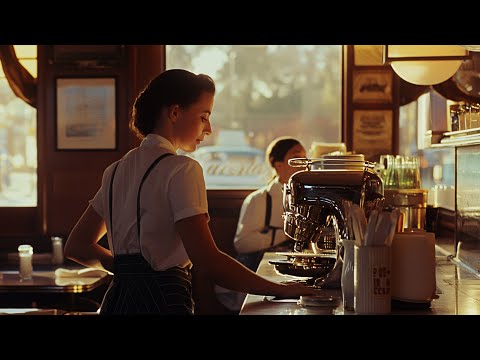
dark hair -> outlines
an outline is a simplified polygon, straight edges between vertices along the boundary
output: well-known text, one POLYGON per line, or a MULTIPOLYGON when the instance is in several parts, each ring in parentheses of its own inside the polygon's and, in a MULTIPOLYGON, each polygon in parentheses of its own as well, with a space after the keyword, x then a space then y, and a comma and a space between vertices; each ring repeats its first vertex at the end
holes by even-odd
POLYGON ((300 144, 299 140, 289 137, 279 137, 271 142, 268 146, 266 152, 267 160, 273 168, 274 166, 274 162, 279 161, 283 161, 285 157, 287 152, 296 145, 300 144))
POLYGON ((181 69, 170 69, 163 72, 151 80, 147 86, 142 90, 134 102, 130 124, 131 130, 141 139, 153 131, 156 122, 163 108, 175 104, 186 107, 196 102, 204 92, 215 94, 215 84, 210 76, 203 74, 195 74, 189 71, 181 69))

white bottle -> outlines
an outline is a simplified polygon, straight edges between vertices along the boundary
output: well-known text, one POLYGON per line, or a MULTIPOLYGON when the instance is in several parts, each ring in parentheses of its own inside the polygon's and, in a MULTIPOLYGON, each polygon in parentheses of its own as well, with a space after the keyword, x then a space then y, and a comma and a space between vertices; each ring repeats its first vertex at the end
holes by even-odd
POLYGON ((53 236, 51 237, 52 245, 52 264, 54 265, 58 265, 63 264, 64 260, 63 249, 63 237, 53 236))
POLYGON ((33 253, 33 247, 27 244, 23 244, 18 247, 19 255, 19 275, 21 280, 28 280, 32 279, 33 271, 32 261, 33 253))

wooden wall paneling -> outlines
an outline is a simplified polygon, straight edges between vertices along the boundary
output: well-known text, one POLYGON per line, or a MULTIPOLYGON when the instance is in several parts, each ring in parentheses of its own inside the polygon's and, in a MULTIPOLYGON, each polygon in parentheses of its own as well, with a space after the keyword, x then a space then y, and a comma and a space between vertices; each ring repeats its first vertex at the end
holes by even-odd
POLYGON ((46 178, 46 159, 47 125, 47 100, 50 96, 47 85, 46 77, 48 66, 48 61, 49 55, 47 47, 43 46, 37 46, 37 105, 37 190, 38 202, 36 212, 38 225, 36 231, 38 239, 42 238, 47 229, 46 214, 46 200, 47 194, 45 176, 46 178))
POLYGON ((94 196, 101 182, 103 172, 99 171, 89 173, 87 169, 83 171, 57 171, 52 174, 52 178, 50 182, 52 188, 49 191, 50 197, 49 199, 51 203, 57 205, 50 208, 50 218, 51 222, 55 227, 55 231, 51 231, 52 234, 56 234, 67 235, 71 229, 88 205, 88 200, 94 196), (57 221, 54 219, 61 219, 61 221, 57 221))
POLYGON ((343 132, 348 150, 366 154, 366 160, 373 161, 378 161, 379 152, 397 154, 399 146, 398 128, 399 108, 399 78, 393 71, 390 65, 355 65, 354 50, 355 45, 346 45, 344 49, 344 59, 346 59, 344 66, 344 121, 345 127, 343 132), (387 149, 378 149, 371 145, 375 138, 370 128, 365 128, 363 133, 358 122, 361 117, 363 122, 364 117, 378 120, 378 126, 383 126, 388 133, 378 133, 377 144, 390 144, 387 149), (377 87, 387 84, 386 88, 380 90, 376 89, 369 89, 368 79, 377 87), (366 82, 359 90, 356 82, 362 79, 366 82))
MULTIPOLYGON (((393 86, 392 90, 393 102, 392 104, 393 108, 393 154, 399 154, 399 137, 400 139, 399 130, 399 124, 400 92, 400 83, 401 79, 392 69, 393 77, 393 86)), ((389 65, 390 69, 392 67, 389 65)))
MULTIPOLYGON (((129 95, 128 108, 131 109, 137 96, 140 92, 148 83, 152 79, 160 73, 164 71, 166 67, 165 62, 165 45, 136 45, 129 48, 130 55, 129 80, 131 92, 129 95)), ((130 148, 136 147, 140 144, 140 140, 130 131, 129 140, 130 148)))
MULTIPOLYGON (((36 240, 35 235, 39 226, 37 214, 37 208, 33 207, 29 208, 14 208, 7 208, 2 210, 0 223, 1 227, 0 233, 2 239, 4 238, 13 239, 18 238, 20 242, 27 243, 34 245, 36 240)), ((9 242, 8 242, 0 241, 0 250, 11 247, 9 242)))
POLYGON ((53 56, 53 46, 47 46, 45 51, 48 59, 45 71, 45 79, 42 90, 45 94, 44 129, 44 141, 42 149, 43 162, 44 196, 43 216, 45 220, 43 231, 46 236, 53 234, 66 236, 86 207, 100 185, 104 169, 112 162, 118 159, 129 150, 129 132, 128 125, 129 103, 129 88, 128 77, 129 51, 125 51, 126 60, 117 65, 107 66, 78 67, 68 63, 55 63, 53 56), (114 77, 116 82, 116 150, 56 150, 56 79, 63 77, 73 78, 114 77))
POLYGON ((352 79, 352 65, 354 60, 353 55, 353 45, 346 45, 342 48, 344 52, 343 57, 343 113, 343 137, 342 141, 346 143, 347 151, 352 151, 353 144, 352 135, 353 114, 351 108, 352 110, 352 85, 351 87, 352 79))

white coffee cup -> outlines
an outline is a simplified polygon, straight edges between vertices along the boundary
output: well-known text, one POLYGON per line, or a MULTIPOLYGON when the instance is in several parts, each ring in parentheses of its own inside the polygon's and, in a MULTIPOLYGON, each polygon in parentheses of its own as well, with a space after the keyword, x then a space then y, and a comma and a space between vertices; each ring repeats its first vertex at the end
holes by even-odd
POLYGON ((435 296, 436 285, 435 266, 435 234, 419 229, 405 229, 405 231, 400 233, 395 234, 392 243, 392 298, 398 300, 409 302, 430 302, 435 296))

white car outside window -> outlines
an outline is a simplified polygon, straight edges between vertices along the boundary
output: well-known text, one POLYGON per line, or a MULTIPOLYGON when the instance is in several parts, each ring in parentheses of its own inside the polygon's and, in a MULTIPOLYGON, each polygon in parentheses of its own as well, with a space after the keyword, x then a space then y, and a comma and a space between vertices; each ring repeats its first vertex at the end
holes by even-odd
POLYGON ((236 146, 230 147, 214 145, 198 148, 191 156, 197 160, 201 165, 203 169, 206 183, 208 189, 222 189, 226 188, 247 189, 256 189, 266 184, 272 171, 266 163, 264 151, 250 146, 236 146))

